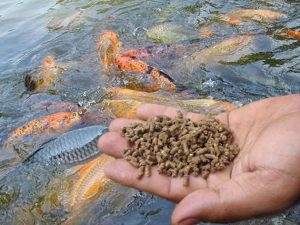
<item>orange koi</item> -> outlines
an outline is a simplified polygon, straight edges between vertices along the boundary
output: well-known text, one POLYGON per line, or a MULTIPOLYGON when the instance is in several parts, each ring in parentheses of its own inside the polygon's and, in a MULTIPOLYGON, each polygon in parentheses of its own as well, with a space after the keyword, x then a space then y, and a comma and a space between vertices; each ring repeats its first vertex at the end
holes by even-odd
POLYGON ((97 48, 99 57, 103 64, 106 70, 111 65, 115 65, 119 70, 124 71, 141 74, 146 74, 150 75, 150 79, 152 78, 157 84, 153 86, 159 86, 157 87, 169 90, 176 90, 176 86, 175 82, 171 77, 164 73, 160 71, 156 68, 152 67, 145 62, 140 60, 135 60, 133 55, 133 50, 125 54, 119 53, 120 45, 117 35, 113 32, 106 32, 100 37, 97 43, 97 48))
POLYGON ((284 29, 281 34, 282 35, 286 36, 290 38, 296 39, 296 40, 300 41, 300 31, 294 31, 290 29, 284 29))
POLYGON ((102 155, 95 159, 91 161, 82 167, 79 172, 80 177, 79 178, 73 187, 71 193, 70 202, 71 208, 76 206, 85 204, 93 197, 105 191, 109 182, 112 181, 104 175, 104 167, 108 164, 114 160, 114 158, 109 156, 103 153, 102 155))
POLYGON ((44 116, 40 118, 33 120, 18 128, 11 132, 6 142, 6 146, 7 146, 15 140, 20 139, 26 136, 31 135, 48 135, 58 133, 62 133, 69 129, 71 126, 79 122, 80 120, 80 116, 78 113, 70 112, 60 112, 53 114, 44 116))
POLYGON ((113 64, 114 60, 119 52, 120 50, 121 45, 116 34, 116 33, 109 31, 101 35, 98 41, 97 42, 97 47, 98 55, 103 64, 105 69, 108 69, 109 66, 113 64))

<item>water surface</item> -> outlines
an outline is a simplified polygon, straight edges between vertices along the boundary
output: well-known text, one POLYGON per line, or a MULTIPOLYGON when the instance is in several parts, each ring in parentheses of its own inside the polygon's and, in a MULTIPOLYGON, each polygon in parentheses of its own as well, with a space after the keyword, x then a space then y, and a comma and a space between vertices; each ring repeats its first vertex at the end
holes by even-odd
MULTIPOLYGON (((186 40, 191 40, 208 24, 215 32, 211 38, 198 40, 193 47, 187 45, 183 55, 176 55, 151 61, 153 65, 166 72, 179 82, 193 90, 199 97, 225 100, 241 105, 263 98, 300 92, 300 41, 278 37, 278 33, 284 28, 299 30, 300 14, 300 1, 268 0, 245 1, 223 0, 203 1, 197 0, 173 0, 169 1, 161 0, 150 1, 142 0, 106 0, 98 1, 76 0, 41 1, 37 0, 1 0, 0 5, 0 97, 0 142, 4 140, 7 134, 16 127, 40 116, 59 111, 61 107, 44 107, 43 102, 57 103, 70 102, 75 104, 99 99, 105 92, 106 88, 112 85, 118 85, 114 79, 109 79, 97 57, 96 42, 100 34, 107 30, 115 31, 121 40, 123 49, 137 48, 162 44, 146 35, 149 29, 159 24, 168 23, 183 27, 186 40), (211 61, 195 66, 191 71, 179 64, 193 52, 206 48, 228 38, 236 37, 242 34, 255 34, 253 44, 246 54, 235 57, 227 57, 213 63, 211 61), (68 68, 61 80, 52 90, 37 94, 27 93, 24 84, 24 77, 28 74, 38 71, 41 61, 48 55, 54 56, 57 61, 68 68), (218 22, 215 18, 219 15, 237 8, 253 8, 268 9, 284 13, 288 17, 269 23, 260 23, 249 20, 239 27, 218 22)), ((79 218, 71 220, 70 224, 158 224, 162 221, 169 221, 174 204, 158 198, 136 192, 129 194, 128 189, 120 188, 119 193, 125 200, 117 211, 112 204, 115 200, 109 195, 105 201, 97 200, 86 209, 80 211, 79 218)), ((45 178, 37 196, 33 195, 27 202, 20 202, 8 210, 1 222, 7 225, 15 212, 21 218, 27 218, 27 224, 60 224, 70 216, 63 204, 54 206, 45 199, 57 185, 62 188, 61 195, 65 194, 63 178, 59 175, 55 178, 45 178), (42 186, 49 181, 51 186, 42 186)), ((295 224, 300 221, 298 209, 287 213, 268 218, 243 222, 238 224, 295 224)), ((0 149, 0 171, 5 171, 9 165, 20 160, 15 152, 0 149)), ((37 170, 35 176, 43 175, 44 170, 37 170)), ((13 186, 18 182, 11 181, 13 186)), ((33 186, 40 182, 33 182, 33 186)), ((35 186, 32 190, 37 190, 35 186)))

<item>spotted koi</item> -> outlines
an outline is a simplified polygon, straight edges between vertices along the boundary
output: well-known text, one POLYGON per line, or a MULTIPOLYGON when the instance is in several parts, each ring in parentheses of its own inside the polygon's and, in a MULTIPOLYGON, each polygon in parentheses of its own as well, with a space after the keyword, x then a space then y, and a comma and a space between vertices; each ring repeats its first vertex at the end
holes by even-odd
POLYGON ((64 132, 70 128, 72 126, 78 123, 79 122, 81 117, 79 113, 75 112, 59 112, 53 114, 47 115, 37 119, 33 120, 18 128, 17 128, 10 133, 9 137, 5 143, 5 146, 9 147, 15 140, 24 138, 25 136, 32 135, 42 135, 59 134, 64 132))

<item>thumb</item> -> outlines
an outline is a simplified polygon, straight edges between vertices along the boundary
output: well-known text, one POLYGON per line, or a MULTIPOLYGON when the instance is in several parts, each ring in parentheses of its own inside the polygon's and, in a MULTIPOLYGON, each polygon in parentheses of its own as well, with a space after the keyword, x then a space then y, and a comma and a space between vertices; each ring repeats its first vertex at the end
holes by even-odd
POLYGON ((264 171, 251 172, 239 176, 226 182, 220 187, 216 189, 205 188, 193 192, 184 198, 176 207, 172 216, 172 224, 189 225, 195 224, 200 221, 217 222, 227 222, 239 220, 267 213, 275 212, 288 206, 293 202, 293 196, 289 196, 286 192, 286 187, 283 193, 278 190, 284 190, 285 184, 281 182, 279 177, 264 171))

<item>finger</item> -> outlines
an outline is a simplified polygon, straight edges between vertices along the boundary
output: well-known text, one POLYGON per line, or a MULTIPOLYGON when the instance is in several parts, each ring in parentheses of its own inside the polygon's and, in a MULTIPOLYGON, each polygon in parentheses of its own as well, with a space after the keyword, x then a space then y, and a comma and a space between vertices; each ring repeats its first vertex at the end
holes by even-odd
POLYGON ((141 123, 144 121, 138 120, 129 119, 119 118, 121 119, 116 119, 111 122, 109 127, 109 131, 118 132, 125 126, 127 126, 133 123, 141 123))
POLYGON ((100 150, 102 152, 112 156, 116 158, 121 158, 123 154, 124 149, 128 148, 127 147, 127 142, 125 138, 121 136, 119 132, 108 132, 101 136, 99 140, 98 141, 98 147, 100 150))
MULTIPOLYGON (((173 118, 176 116, 179 109, 162 105, 154 104, 143 104, 138 107, 137 112, 137 117, 143 120, 147 120, 149 118, 156 116, 167 116, 171 118, 173 118)), ((196 122, 208 116, 206 115, 189 112, 183 111, 185 110, 180 110, 185 118, 188 118, 196 122)), ((229 112, 224 112, 214 117, 218 119, 224 124, 228 125, 228 122, 229 112)))
POLYGON ((212 189, 208 188, 200 189, 192 193, 182 200, 176 207, 173 213, 172 218, 173 224, 188 225, 196 224, 198 221, 221 222, 227 222, 239 220, 274 212, 285 208, 292 204, 292 197, 284 191, 279 195, 278 190, 284 189, 286 180, 278 182, 278 179, 283 179, 278 174, 274 175, 264 171, 255 171, 257 172, 247 173, 227 182, 220 189, 212 189))
POLYGON ((138 169, 134 167, 128 162, 122 159, 118 159, 108 165, 105 169, 105 174, 111 179, 126 186, 133 187, 137 189, 157 195, 162 197, 176 202, 180 201, 183 197, 199 188, 203 188, 207 185, 205 180, 200 177, 190 177, 190 181, 189 186, 183 186, 183 178, 174 178, 159 174, 155 166, 151 168, 151 176, 149 177, 144 176, 140 179, 136 179, 136 174, 138 169))

